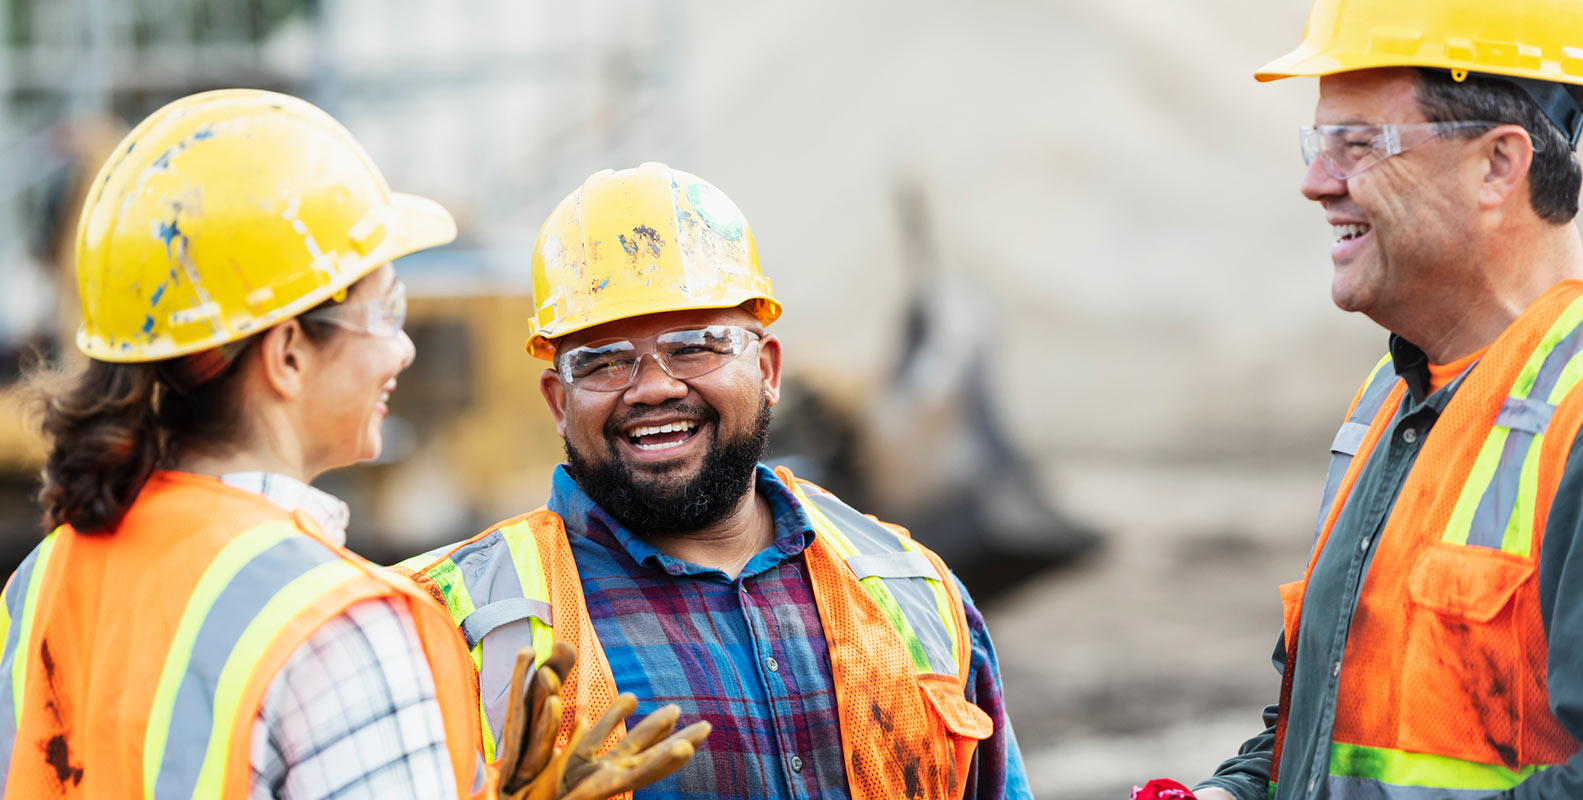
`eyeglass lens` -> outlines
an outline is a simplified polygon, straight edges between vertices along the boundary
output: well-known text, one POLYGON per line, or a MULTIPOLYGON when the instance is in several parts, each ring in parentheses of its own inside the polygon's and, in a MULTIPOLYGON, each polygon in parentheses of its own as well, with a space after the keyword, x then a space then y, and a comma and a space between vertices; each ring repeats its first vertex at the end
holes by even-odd
MULTIPOLYGON (((664 332, 655 338, 652 355, 666 373, 677 380, 695 378, 716 370, 745 351, 748 343, 758 338, 755 334, 736 326, 709 326, 704 328, 664 332)), ((636 379, 643 356, 649 354, 629 340, 615 340, 582 346, 564 353, 558 360, 562 377, 569 385, 601 391, 612 391, 626 388, 636 379)))

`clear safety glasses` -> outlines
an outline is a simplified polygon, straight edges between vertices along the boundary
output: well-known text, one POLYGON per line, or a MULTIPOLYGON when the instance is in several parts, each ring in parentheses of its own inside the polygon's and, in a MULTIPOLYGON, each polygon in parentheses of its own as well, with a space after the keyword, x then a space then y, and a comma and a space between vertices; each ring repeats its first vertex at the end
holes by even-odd
POLYGON ((745 352, 751 343, 760 340, 758 334, 738 326, 716 325, 666 331, 648 340, 635 341, 623 339, 601 340, 559 353, 556 357, 556 367, 562 381, 569 386, 603 392, 624 390, 635 382, 644 356, 651 355, 666 374, 677 380, 696 378, 718 369, 745 352))
POLYGON ((400 334, 404 325, 407 309, 406 286, 398 281, 383 297, 344 303, 302 314, 299 318, 318 320, 347 330, 379 337, 394 338, 400 334))
POLYGON ((1483 121, 1439 122, 1367 125, 1338 125, 1304 126, 1300 128, 1300 145, 1305 165, 1311 165, 1318 158, 1326 173, 1337 180, 1344 181, 1375 166, 1388 158, 1404 153, 1430 140, 1456 130, 1471 128, 1491 128, 1503 124, 1483 121))

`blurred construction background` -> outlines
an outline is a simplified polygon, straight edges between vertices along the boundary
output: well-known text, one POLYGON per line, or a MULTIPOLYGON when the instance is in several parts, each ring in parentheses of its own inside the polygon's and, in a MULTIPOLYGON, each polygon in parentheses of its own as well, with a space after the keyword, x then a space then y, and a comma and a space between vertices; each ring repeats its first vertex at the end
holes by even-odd
POLYGON ((1114 798, 1151 776, 1198 780, 1259 726, 1257 712, 1278 687, 1268 659, 1280 616, 1274 587, 1301 571, 1330 438, 1347 398, 1385 342, 1375 326, 1329 305, 1328 226, 1300 196, 1295 127, 1311 117, 1312 82, 1257 86, 1250 71, 1299 40, 1308 0, 1064 0, 727 2, 716 0, 7 0, 0 22, 0 564, 6 572, 40 535, 29 499, 40 452, 21 412, 14 381, 30 354, 66 359, 75 322, 70 247, 82 187, 127 125, 181 94, 235 85, 304 95, 345 121, 397 188, 438 198, 459 218, 457 244, 398 264, 414 296, 409 327, 420 356, 395 395, 382 462, 333 473, 321 483, 354 505, 353 547, 380 560, 407 555, 541 503, 560 448, 537 394, 539 364, 522 353, 530 244, 553 204, 594 170, 660 160, 710 179, 744 208, 787 313, 774 330, 785 340, 791 388, 777 418, 772 455, 879 515, 909 525, 959 569, 987 609, 1020 739, 1039 798, 1114 798))

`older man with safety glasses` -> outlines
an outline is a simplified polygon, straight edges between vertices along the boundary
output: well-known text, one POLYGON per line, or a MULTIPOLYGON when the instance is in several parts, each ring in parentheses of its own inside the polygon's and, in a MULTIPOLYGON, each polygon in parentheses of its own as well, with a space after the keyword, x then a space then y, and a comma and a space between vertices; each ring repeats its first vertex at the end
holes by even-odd
POLYGON ((1284 676, 1278 702, 1265 710, 1266 727, 1196 791, 1199 798, 1577 798, 1583 792, 1583 471, 1579 433, 1583 420, 1583 244, 1574 225, 1583 173, 1573 152, 1583 125, 1583 11, 1576 3, 1364 0, 1317 0, 1301 46, 1257 72, 1258 79, 1320 76, 1315 125, 1302 131, 1303 195, 1321 206, 1334 233, 1332 296, 1339 308, 1364 314, 1391 332, 1388 355, 1367 374, 1335 438, 1311 556, 1302 579, 1281 587, 1286 623, 1274 657, 1284 676))
MULTIPOLYGON (((782 343, 764 330, 782 311, 759 267, 753 233, 731 200, 698 177, 653 163, 592 176, 558 206, 540 232, 531 264, 539 313, 530 323, 529 352, 551 362, 539 386, 566 445, 567 463, 556 470, 548 507, 502 522, 471 540, 404 563, 451 610, 478 663, 486 748, 499 737, 513 656, 524 644, 553 655, 533 673, 540 687, 524 762, 530 772, 576 734, 574 718, 676 703, 684 719, 703 719, 714 729, 696 757, 676 774, 638 793, 641 798, 1029 798, 1021 757, 1004 708, 994 651, 980 614, 945 564, 900 529, 859 513, 818 487, 762 465, 771 410, 780 398, 782 343)), ((585 737, 598 744, 612 729, 598 727, 585 737)), ((628 740, 650 741, 636 727, 628 740)))

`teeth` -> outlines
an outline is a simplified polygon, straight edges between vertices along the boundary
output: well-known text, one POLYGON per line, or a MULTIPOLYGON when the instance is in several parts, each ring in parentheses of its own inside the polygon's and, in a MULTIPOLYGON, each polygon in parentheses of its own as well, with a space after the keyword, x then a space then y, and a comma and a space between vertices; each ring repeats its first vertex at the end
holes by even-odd
POLYGON ((642 450, 649 451, 673 448, 682 444, 681 441, 662 444, 638 444, 635 446, 642 450))
POLYGON ((1355 238, 1366 233, 1370 230, 1370 226, 1366 224, 1346 224, 1342 225, 1333 225, 1333 233, 1337 239, 1348 239, 1355 238))
MULTIPOLYGON (((639 437, 663 433, 678 432, 683 432, 691 430, 696 427, 697 423, 692 421, 684 421, 657 426, 647 426, 635 428, 629 431, 628 435, 632 437, 639 437)), ((651 449, 657 447, 666 447, 672 445, 654 445, 645 447, 651 449)))

